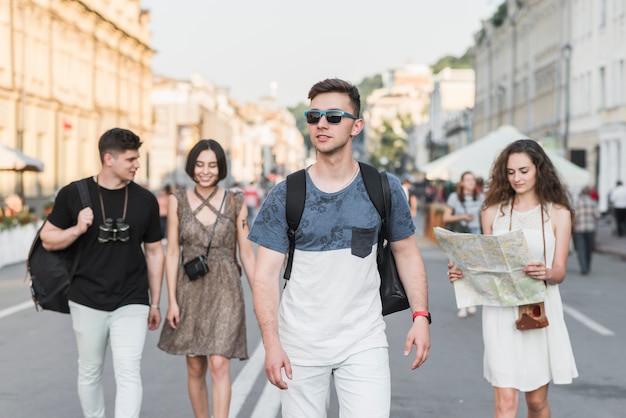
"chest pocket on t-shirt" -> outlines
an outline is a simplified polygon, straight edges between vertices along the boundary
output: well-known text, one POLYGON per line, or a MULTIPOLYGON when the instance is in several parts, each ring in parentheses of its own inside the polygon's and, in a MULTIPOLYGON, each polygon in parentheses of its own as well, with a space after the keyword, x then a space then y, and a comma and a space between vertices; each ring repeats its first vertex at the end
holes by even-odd
POLYGON ((374 240, 374 237, 376 233, 376 227, 370 228, 366 228, 352 227, 351 251, 352 255, 362 258, 366 257, 371 253, 374 240))

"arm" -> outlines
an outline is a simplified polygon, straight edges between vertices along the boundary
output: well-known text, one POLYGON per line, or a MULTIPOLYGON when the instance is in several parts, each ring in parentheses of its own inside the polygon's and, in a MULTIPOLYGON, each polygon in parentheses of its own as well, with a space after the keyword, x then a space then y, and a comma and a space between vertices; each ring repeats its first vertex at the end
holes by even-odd
POLYGON ((61 229, 49 222, 46 221, 40 233, 40 237, 44 248, 49 251, 53 251, 62 250, 68 247, 72 244, 83 234, 87 231, 88 227, 92 225, 94 216, 92 208, 88 207, 84 208, 78 213, 76 225, 66 229, 61 229))
POLYGON ((158 308, 151 307, 153 305, 158 307, 160 299, 163 275, 163 265, 164 259, 162 243, 160 239, 159 241, 148 243, 144 243, 144 249, 147 268, 151 306, 149 312, 148 324, 150 330, 158 329, 161 319, 160 312, 158 308))
POLYGON ((237 241, 239 249, 239 256, 242 262, 247 279, 252 290, 252 279, 255 268, 255 254, 251 242, 247 239, 250 229, 247 219, 248 219, 248 210, 246 205, 243 204, 236 220, 236 227, 237 241))
POLYGON ((261 332, 266 353, 265 364, 266 376, 271 383, 281 389, 288 389, 282 377, 281 371, 284 367, 288 379, 292 378, 292 371, 290 362, 282 347, 279 337, 277 318, 279 299, 279 280, 281 268, 286 255, 259 245, 257 258, 252 282, 254 307, 261 332))
POLYGON ((409 198, 409 205, 412 217, 414 217, 417 215, 418 205, 419 204, 417 196, 411 194, 409 198))
MULTIPOLYGON (((413 312, 418 311, 428 311, 428 291, 426 271, 421 255, 414 236, 410 235, 402 240, 390 243, 391 247, 402 283, 408 296, 410 305, 413 312)), ((426 361, 429 355, 430 345, 429 323, 427 318, 419 315, 415 319, 407 335, 405 345, 404 355, 408 356, 414 344, 416 348, 416 356, 411 366, 412 369, 416 369, 426 361)))
POLYGON ((168 308, 166 318, 170 326, 175 329, 179 323, 180 315, 176 292, 179 265, 180 255, 179 230, 179 222, 177 210, 178 200, 174 195, 170 195, 168 199, 167 224, 167 243, 165 259, 165 268, 168 296, 168 308))

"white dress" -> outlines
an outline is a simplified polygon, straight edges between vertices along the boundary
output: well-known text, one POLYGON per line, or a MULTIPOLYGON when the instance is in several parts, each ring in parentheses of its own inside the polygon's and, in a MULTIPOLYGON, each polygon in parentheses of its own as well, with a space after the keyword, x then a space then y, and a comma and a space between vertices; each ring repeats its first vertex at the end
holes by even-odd
MULTIPOLYGON (((524 392, 532 391, 552 381, 556 384, 569 384, 578 374, 563 314, 563 308, 558 286, 548 284, 545 302, 545 310, 550 326, 541 329, 520 331, 516 329, 515 322, 518 317, 518 307, 505 307, 483 306, 484 376, 494 387, 515 388, 524 392)), ((522 229, 533 258, 528 261, 543 261, 544 257, 543 241, 541 229, 541 211, 539 206, 527 212, 512 211, 511 231, 522 229)), ((549 215, 551 208, 549 204, 544 219, 546 265, 551 268, 555 249, 555 239, 549 215)), ((493 235, 503 234, 509 231, 511 213, 510 205, 498 209, 493 225, 493 235)))

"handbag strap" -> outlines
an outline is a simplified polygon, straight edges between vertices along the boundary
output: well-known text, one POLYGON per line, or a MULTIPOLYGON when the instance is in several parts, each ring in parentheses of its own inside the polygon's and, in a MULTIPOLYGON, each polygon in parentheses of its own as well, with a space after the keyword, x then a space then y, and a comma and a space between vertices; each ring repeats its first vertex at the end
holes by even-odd
POLYGON ((208 242, 207 249, 205 253, 205 257, 208 257, 209 252, 216 227, 220 217, 224 203, 228 191, 225 190, 225 192, 219 208, 217 214, 215 221, 213 225, 210 237, 208 242))
POLYGON ((233 213, 233 220, 235 227, 235 244, 233 247, 233 257, 236 263, 237 261, 237 213, 235 203, 234 194, 232 191, 228 191, 229 195, 231 208, 233 213))
MULTIPOLYGON (((541 212, 541 226, 543 246, 543 251, 544 265, 547 265, 546 246, 544 221, 544 209, 542 204, 540 208, 541 212)), ((513 200, 511 200, 510 206, 509 233, 512 229, 512 225, 513 205, 513 200)), ((547 283, 545 280, 544 283, 547 288, 547 283)))

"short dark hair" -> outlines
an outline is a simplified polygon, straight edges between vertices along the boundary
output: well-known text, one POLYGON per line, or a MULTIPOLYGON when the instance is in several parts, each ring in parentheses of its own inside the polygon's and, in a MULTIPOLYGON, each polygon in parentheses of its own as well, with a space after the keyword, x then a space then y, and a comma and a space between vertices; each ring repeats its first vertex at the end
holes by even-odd
POLYGON ((104 133, 100 138, 98 144, 101 162, 105 161, 103 156, 107 153, 122 153, 128 150, 138 150, 142 144, 142 143, 138 135, 129 130, 121 128, 112 128, 104 133))
POLYGON ((194 173, 195 166, 199 155, 202 151, 211 150, 215 152, 218 168, 218 181, 220 181, 227 177, 228 171, 225 152, 220 144, 216 141, 212 139, 202 139, 192 147, 188 154, 185 167, 185 171, 194 182, 197 182, 194 173))
POLYGON ((343 93, 348 94, 355 116, 360 117, 360 94, 357 87, 349 82, 335 78, 333 79, 326 79, 315 84, 311 88, 308 94, 310 100, 314 99, 317 95, 325 93, 343 93))

